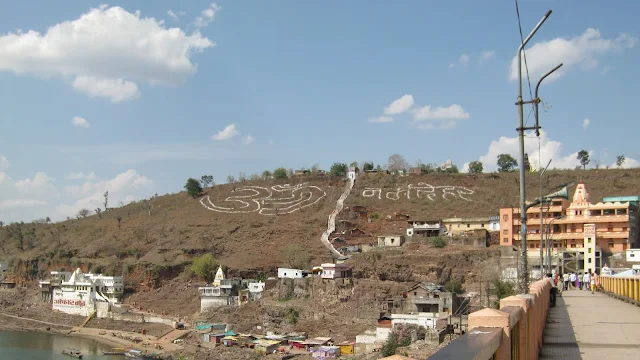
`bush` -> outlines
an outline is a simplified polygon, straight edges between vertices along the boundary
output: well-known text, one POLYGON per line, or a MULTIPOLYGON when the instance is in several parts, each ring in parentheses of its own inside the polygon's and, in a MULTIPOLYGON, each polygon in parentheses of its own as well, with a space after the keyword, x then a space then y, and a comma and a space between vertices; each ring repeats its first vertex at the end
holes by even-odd
POLYGON ((500 299, 517 294, 516 293, 515 288, 513 283, 505 281, 498 279, 493 280, 493 287, 491 290, 492 295, 495 295, 497 298, 496 302, 493 304, 495 308, 499 308, 499 303, 500 299))
POLYGON ((276 179, 283 179, 287 178, 287 172, 285 168, 281 167, 276 169, 273 171, 273 178, 276 179))
POLYGON ((189 195, 193 197, 194 198, 201 194, 203 189, 202 188, 199 181, 193 178, 189 178, 186 183, 184 187, 189 195))
POLYGON ((395 333, 391 333, 388 339, 385 343, 381 349, 381 354, 386 357, 389 356, 395 355, 398 345, 398 339, 396 334, 395 333))
POLYGON ((299 312, 296 309, 292 308, 288 308, 287 311, 286 315, 286 319, 287 323, 292 324, 296 324, 298 320, 299 316, 299 312))
POLYGON ((447 246, 447 240, 441 237, 433 237, 429 239, 430 246, 436 248, 443 248, 447 246))
POLYGON ((216 268, 216 263, 211 254, 205 254, 198 257, 194 258, 191 268, 193 273, 209 282, 213 281, 215 276, 216 268))
POLYGON ((444 287, 446 291, 458 294, 462 294, 464 291, 463 291, 461 283, 458 281, 453 280, 448 282, 447 282, 444 287))
POLYGON ((101 265, 97 265, 93 267, 92 272, 92 273, 97 274, 101 274, 103 270, 103 266, 101 265))

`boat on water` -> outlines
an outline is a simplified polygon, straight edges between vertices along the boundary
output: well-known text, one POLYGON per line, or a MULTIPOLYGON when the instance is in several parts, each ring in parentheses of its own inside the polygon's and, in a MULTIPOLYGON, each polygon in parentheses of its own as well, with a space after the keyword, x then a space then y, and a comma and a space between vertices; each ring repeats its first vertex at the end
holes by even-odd
POLYGON ((127 351, 124 354, 127 359, 142 360, 150 360, 161 359, 155 354, 151 354, 145 353, 139 350, 136 350, 132 349, 127 351))
POLYGON ((64 350, 63 349, 62 354, 72 357, 82 359, 83 357, 83 355, 81 351, 76 349, 70 348, 68 348, 64 350))
POLYGON ((113 348, 109 351, 103 351, 103 355, 125 355, 125 349, 123 348, 113 348))

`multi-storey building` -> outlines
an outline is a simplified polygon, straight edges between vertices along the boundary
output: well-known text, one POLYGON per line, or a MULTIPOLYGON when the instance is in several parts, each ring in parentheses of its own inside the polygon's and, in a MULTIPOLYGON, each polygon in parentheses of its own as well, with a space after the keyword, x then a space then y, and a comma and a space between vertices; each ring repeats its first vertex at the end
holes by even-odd
POLYGON ((123 276, 105 276, 101 274, 82 273, 80 268, 73 272, 56 271, 52 271, 50 279, 39 282, 41 292, 42 300, 47 301, 51 300, 53 309, 72 314, 87 315, 94 311, 96 302, 105 302, 114 304, 119 302, 124 292, 123 276))
MULTIPOLYGON (((604 198, 604 202, 590 203, 587 188, 581 181, 577 186, 571 202, 558 198, 540 208, 538 205, 527 210, 527 244, 530 256, 537 257, 541 239, 548 239, 555 254, 562 253, 563 258, 569 253, 573 263, 571 269, 578 271, 596 270, 600 268, 603 253, 620 253, 630 248, 636 248, 640 242, 638 227, 638 204, 640 197, 616 197, 604 198), (541 219, 543 225, 541 230, 541 219)), ((500 212, 501 224, 501 245, 513 245, 520 246, 521 235, 520 208, 501 208, 500 212)))

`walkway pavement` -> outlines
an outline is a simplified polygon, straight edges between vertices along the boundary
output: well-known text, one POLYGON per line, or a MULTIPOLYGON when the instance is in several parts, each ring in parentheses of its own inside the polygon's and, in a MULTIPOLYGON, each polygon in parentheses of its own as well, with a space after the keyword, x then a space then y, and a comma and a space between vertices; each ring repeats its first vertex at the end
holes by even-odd
POLYGON ((556 307, 550 309, 544 334, 543 344, 540 359, 565 359, 569 360, 578 359, 590 360, 615 359, 638 359, 640 348, 640 307, 635 306, 600 293, 592 294, 588 291, 571 290, 563 292, 562 296, 558 297, 556 307))

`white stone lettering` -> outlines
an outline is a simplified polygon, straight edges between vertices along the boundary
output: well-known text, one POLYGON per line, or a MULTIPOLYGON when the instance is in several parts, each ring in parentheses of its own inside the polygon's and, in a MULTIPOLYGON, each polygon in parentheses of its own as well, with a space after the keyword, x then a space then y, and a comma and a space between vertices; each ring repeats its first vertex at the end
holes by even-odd
MULTIPOLYGON (((458 199, 471 202, 472 200, 469 196, 474 194, 474 190, 468 188, 463 186, 455 186, 451 185, 435 186, 421 182, 416 185, 410 184, 404 187, 398 187, 390 191, 385 191, 384 194, 385 194, 384 198, 394 201, 400 200, 402 198, 411 199, 412 192, 419 199, 425 198, 431 201, 435 201, 439 197, 448 201, 458 199)), ((375 198, 376 197, 381 200, 382 198, 383 188, 365 188, 362 193, 363 197, 375 198)))
POLYGON ((326 192, 316 186, 312 186, 305 183, 293 186, 288 184, 284 185, 276 185, 269 188, 257 186, 246 186, 238 188, 232 192, 243 194, 230 196, 221 202, 224 206, 214 203, 208 195, 200 199, 200 203, 209 210, 218 212, 240 214, 257 212, 262 215, 290 214, 301 209, 315 204, 326 196, 326 192))

